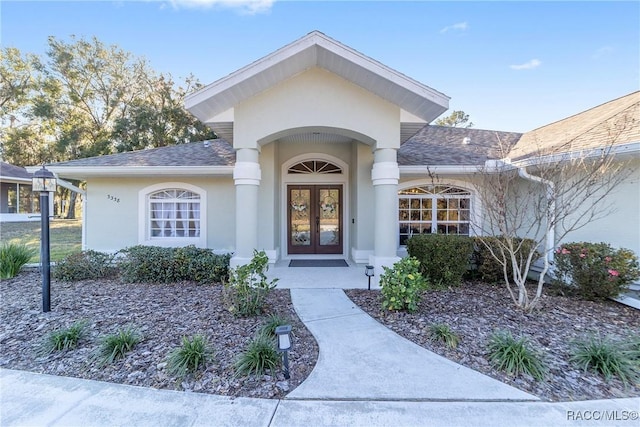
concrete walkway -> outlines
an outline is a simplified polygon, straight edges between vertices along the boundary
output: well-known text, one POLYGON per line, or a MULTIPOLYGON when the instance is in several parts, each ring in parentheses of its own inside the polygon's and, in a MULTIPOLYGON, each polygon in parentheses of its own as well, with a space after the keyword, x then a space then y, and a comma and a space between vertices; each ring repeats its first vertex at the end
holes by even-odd
POLYGON ((538 400, 538 398, 437 355, 399 336, 373 319, 353 303, 341 289, 291 289, 291 299, 298 315, 317 340, 320 351, 317 365, 308 378, 286 397, 293 399, 425 400, 480 400, 484 401, 523 400, 538 400))

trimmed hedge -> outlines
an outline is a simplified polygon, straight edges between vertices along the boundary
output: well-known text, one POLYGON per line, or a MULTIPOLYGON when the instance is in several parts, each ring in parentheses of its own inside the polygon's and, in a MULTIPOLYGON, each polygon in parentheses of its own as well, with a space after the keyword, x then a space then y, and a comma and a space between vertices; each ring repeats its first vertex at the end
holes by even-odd
POLYGON ((473 251, 473 241, 469 236, 434 234, 413 235, 407 242, 408 254, 420 261, 422 274, 426 277, 431 285, 438 286, 455 286, 461 283, 463 277, 469 268, 473 251))
POLYGON ((170 248, 138 245, 120 251, 124 256, 120 263, 120 272, 123 280, 132 283, 142 282, 163 283, 173 283, 183 281, 194 281, 201 284, 210 283, 222 283, 228 279, 230 254, 220 255, 215 254, 209 249, 196 248, 192 245, 186 247, 170 248))
MULTIPOLYGON (((473 237, 474 245, 474 266, 480 279, 489 283, 499 283, 504 282, 503 266, 492 256, 486 245, 490 245, 499 254, 499 248, 498 241, 504 241, 505 237, 473 237)), ((518 264, 522 266, 526 261, 527 255, 535 243, 532 239, 528 239, 516 238, 516 244, 521 244, 521 249, 517 255, 518 264)), ((513 270, 509 264, 507 272, 510 281, 513 281, 513 270)), ((543 255, 537 250, 532 259, 532 263, 543 255)))
POLYGON ((117 267, 113 263, 115 255, 100 252, 92 250, 88 250, 71 254, 56 264, 52 272, 53 276, 58 279, 69 282, 91 279, 96 279, 107 278, 115 276, 118 271, 117 267))

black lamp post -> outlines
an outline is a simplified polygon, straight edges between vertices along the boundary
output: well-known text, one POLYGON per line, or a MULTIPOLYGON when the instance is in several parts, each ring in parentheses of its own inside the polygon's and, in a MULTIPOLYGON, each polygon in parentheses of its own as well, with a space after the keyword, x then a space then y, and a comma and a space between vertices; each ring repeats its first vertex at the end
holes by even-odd
POLYGON ((292 328, 292 325, 282 325, 275 328, 275 333, 278 339, 278 351, 283 353, 284 377, 289 380, 290 376, 288 358, 288 352, 291 347, 290 333, 292 328))
POLYGON ((41 245, 42 285, 43 312, 50 312, 50 262, 49 219, 49 192, 56 192, 56 179, 53 173, 46 169, 44 165, 41 169, 35 172, 32 181, 32 192, 40 191, 41 232, 41 245))
POLYGON ((365 274, 368 278, 368 290, 370 290, 371 282, 371 277, 375 276, 374 275, 374 266, 372 265, 366 265, 365 268, 365 274))

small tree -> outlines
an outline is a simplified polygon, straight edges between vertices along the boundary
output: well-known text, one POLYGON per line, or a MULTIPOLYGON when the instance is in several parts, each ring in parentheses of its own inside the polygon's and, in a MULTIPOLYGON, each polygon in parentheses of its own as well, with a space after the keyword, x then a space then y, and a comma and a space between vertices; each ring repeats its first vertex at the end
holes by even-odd
POLYGON ((464 112, 465 111, 457 110, 452 112, 449 116, 440 118, 435 121, 435 124, 441 126, 470 128, 474 126, 473 122, 470 122, 469 115, 464 112))
POLYGON ((472 224, 483 243, 493 258, 502 266, 504 279, 508 290, 517 307, 530 311, 536 307, 542 294, 545 277, 550 270, 555 242, 560 241, 569 233, 611 213, 614 207, 602 202, 618 185, 629 176, 630 170, 620 159, 616 159, 613 149, 616 143, 629 129, 638 123, 632 110, 616 119, 604 122, 598 134, 606 136, 606 143, 598 149, 576 151, 567 145, 543 146, 537 139, 528 143, 537 145, 535 150, 528 149, 527 153, 510 151, 510 155, 520 155, 524 160, 512 162, 505 157, 509 147, 504 147, 505 158, 486 165, 475 178, 484 213, 482 222, 472 224), (527 289, 527 278, 539 251, 542 255, 543 265, 534 291, 527 289), (525 245, 522 236, 532 239, 534 244, 525 245), (492 239, 496 234, 502 239, 492 239))

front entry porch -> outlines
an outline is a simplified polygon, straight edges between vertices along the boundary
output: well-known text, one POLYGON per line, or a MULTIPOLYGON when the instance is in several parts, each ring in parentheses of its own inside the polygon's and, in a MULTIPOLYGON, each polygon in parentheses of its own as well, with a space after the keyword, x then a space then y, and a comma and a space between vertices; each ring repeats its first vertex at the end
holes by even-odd
MULTIPOLYGON (((347 261, 349 267, 289 267, 290 260, 281 260, 269 266, 267 276, 270 280, 278 277, 277 287, 283 289, 313 289, 322 288, 326 289, 330 288, 339 289, 367 289, 368 285, 368 279, 365 275, 365 264, 357 264, 351 261, 347 261)), ((376 284, 376 281, 371 280, 371 289, 379 289, 376 284)))

